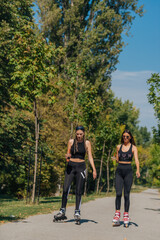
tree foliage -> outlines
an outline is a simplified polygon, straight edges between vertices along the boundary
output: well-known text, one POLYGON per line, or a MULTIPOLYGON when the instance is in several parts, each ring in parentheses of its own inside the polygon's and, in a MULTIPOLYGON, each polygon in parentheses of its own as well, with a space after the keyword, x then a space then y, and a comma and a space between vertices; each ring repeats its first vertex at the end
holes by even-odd
MULTIPOLYGON (((98 185, 100 191, 110 191, 114 184, 114 177, 116 165, 112 159, 124 128, 129 128, 133 134, 139 146, 140 158, 140 163, 143 179, 136 182, 140 184, 152 184, 150 176, 154 178, 153 184, 159 186, 159 177, 157 171, 159 162, 155 160, 159 150, 156 146, 149 147, 150 136, 146 128, 139 128, 138 124, 139 110, 135 108, 133 103, 129 101, 122 102, 122 100, 116 98, 110 88, 111 82, 111 73, 115 70, 119 55, 123 49, 122 33, 129 30, 136 15, 143 15, 143 7, 138 7, 138 1, 109 0, 105 1, 74 0, 68 1, 38 0, 39 14, 41 21, 41 30, 34 22, 32 6, 32 0, 21 0, 8 1, 4 0, 1 4, 0 23, 0 61, 1 65, 0 74, 1 79, 0 86, 0 118, 1 122, 0 129, 0 165, 1 169, 0 178, 0 188, 3 193, 14 194, 20 197, 26 196, 27 180, 29 169, 29 159, 31 159, 30 176, 33 180, 34 153, 37 153, 37 167, 40 164, 38 160, 42 159, 41 180, 41 195, 49 195, 55 193, 58 185, 61 189, 64 180, 65 156, 68 139, 74 136, 74 126, 82 123, 86 129, 86 138, 92 142, 92 150, 98 174, 97 183, 93 182, 90 167, 88 171, 87 191, 94 191, 98 185), (150 163, 155 166, 152 171, 150 163), (33 151, 35 141, 37 145, 33 151)), ((156 89, 156 85, 153 86, 152 90, 156 89)), ((37 176, 38 184, 39 170, 37 176)))
POLYGON ((148 100, 151 105, 152 103, 155 113, 155 115, 158 120, 158 128, 157 130, 154 126, 153 129, 153 131, 155 142, 160 143, 160 78, 159 73, 155 73, 153 74, 152 74, 150 79, 147 80, 147 83, 149 86, 148 100))

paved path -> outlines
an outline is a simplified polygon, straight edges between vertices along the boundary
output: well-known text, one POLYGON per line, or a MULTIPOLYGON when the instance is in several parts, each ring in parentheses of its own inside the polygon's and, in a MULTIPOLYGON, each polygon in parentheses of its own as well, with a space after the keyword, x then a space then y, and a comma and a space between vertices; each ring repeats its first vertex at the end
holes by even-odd
POLYGON ((112 197, 108 198, 104 198, 95 200, 88 203, 84 203, 81 208, 82 212, 82 222, 79 226, 74 223, 73 217, 74 207, 67 207, 67 215, 68 219, 67 223, 52 223, 53 214, 40 215, 29 217, 28 219, 18 222, 8 223, 0 226, 0 240, 74 240, 137 240, 160 240, 160 196, 157 189, 149 189, 141 193, 135 193, 131 194, 131 206, 130 210, 131 224, 128 228, 124 228, 122 224, 120 227, 112 227, 112 220, 114 209, 114 202, 115 198, 112 197))

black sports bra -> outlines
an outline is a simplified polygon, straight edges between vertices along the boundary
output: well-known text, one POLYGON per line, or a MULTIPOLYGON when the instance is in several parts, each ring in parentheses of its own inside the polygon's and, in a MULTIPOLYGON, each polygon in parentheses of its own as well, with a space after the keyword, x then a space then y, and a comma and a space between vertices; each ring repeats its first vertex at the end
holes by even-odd
POLYGON ((75 139, 74 142, 72 146, 71 147, 71 158, 76 158, 83 159, 84 161, 86 151, 84 143, 84 141, 82 142, 77 142, 78 146, 78 151, 76 151, 76 148, 74 153, 75 139))
POLYGON ((132 150, 132 143, 128 151, 127 152, 123 152, 122 150, 122 146, 123 146, 122 144, 118 152, 119 162, 123 161, 124 162, 131 162, 132 160, 133 155, 132 150))

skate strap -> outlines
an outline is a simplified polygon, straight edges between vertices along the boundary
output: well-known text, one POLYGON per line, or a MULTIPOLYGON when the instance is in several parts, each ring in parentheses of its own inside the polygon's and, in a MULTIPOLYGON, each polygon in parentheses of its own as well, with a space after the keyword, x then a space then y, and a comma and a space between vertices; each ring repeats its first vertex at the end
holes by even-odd
POLYGON ((75 215, 76 213, 80 214, 80 210, 75 210, 75 215))
POLYGON ((117 220, 120 218, 120 212, 115 212, 115 216, 114 219, 117 220))
POLYGON ((128 214, 124 214, 124 218, 123 216, 124 221, 125 221, 132 220, 130 219, 128 214))
POLYGON ((115 212, 115 216, 120 216, 120 212, 115 212))
POLYGON ((125 217, 129 217, 129 214, 128 213, 124 213, 123 216, 125 217))

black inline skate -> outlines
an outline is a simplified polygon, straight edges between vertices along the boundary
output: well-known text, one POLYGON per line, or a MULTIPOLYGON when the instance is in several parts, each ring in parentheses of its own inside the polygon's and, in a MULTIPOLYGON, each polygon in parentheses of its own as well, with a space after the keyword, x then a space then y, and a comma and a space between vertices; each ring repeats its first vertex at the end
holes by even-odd
POLYGON ((65 209, 63 208, 61 208, 59 212, 55 215, 54 216, 53 222, 65 222, 63 221, 67 219, 67 217, 65 215, 65 209))
POLYGON ((74 218, 76 222, 77 225, 80 225, 80 218, 81 220, 80 210, 75 210, 74 218))

